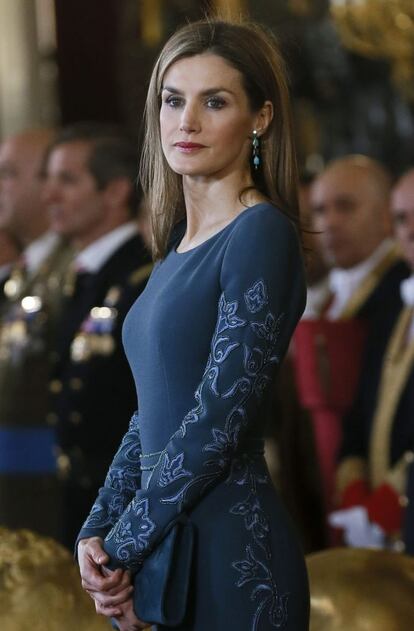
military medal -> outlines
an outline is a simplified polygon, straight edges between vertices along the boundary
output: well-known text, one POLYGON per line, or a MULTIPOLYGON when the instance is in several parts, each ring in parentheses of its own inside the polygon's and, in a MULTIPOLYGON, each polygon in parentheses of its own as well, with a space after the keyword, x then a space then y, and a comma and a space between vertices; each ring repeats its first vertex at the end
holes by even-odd
POLYGON ((13 300, 19 295, 22 289, 24 281, 23 272, 19 267, 13 270, 10 278, 6 282, 4 286, 4 293, 9 300, 13 300))

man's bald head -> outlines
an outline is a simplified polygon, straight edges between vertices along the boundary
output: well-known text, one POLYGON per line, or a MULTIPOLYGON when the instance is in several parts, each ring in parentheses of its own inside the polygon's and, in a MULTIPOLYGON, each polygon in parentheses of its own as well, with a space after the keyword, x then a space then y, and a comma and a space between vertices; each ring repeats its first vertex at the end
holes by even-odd
POLYGON ((35 239, 48 229, 47 212, 42 198, 44 181, 43 164, 46 150, 53 139, 53 131, 40 129, 38 130, 29 130, 6 138, 0 146, 0 227, 7 228, 19 242, 25 245, 35 239))
POLYGON ((354 155, 340 158, 330 163, 325 170, 313 183, 311 191, 311 204, 316 230, 321 231, 320 240, 322 250, 327 261, 332 265, 344 268, 350 268, 362 262, 370 256, 390 232, 389 202, 392 179, 386 169, 378 162, 365 156, 354 155))
POLYGON ((414 167, 404 174, 397 182, 392 192, 391 199, 391 212, 393 220, 395 234, 403 251, 404 256, 413 271, 414 271, 414 167))

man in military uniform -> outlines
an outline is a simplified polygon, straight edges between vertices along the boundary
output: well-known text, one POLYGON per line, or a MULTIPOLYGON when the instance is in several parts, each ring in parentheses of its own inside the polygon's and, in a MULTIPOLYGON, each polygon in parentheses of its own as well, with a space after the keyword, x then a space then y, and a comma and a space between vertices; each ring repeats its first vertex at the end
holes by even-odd
POLYGON ((13 528, 20 527, 31 528, 45 534, 55 535, 58 530, 55 521, 57 496, 56 469, 53 451, 54 434, 45 423, 48 398, 48 378, 54 326, 60 309, 62 280, 71 254, 58 236, 49 230, 48 214, 42 199, 44 183, 42 167, 46 149, 52 138, 50 131, 37 130, 24 132, 6 139, 0 146, 0 228, 8 232, 22 251, 19 260, 12 268, 3 288, 0 327, 0 523, 13 528))
POLYGON ((151 270, 148 254, 138 233, 136 218, 138 203, 136 188, 137 152, 135 146, 111 130, 98 125, 79 124, 63 131, 50 150, 47 162, 47 199, 52 225, 57 232, 69 239, 76 249, 72 278, 66 283, 67 298, 58 333, 57 358, 50 383, 51 401, 48 422, 57 429, 59 445, 58 461, 62 482, 64 502, 61 539, 68 547, 72 545, 104 479, 108 467, 137 405, 134 383, 122 348, 121 331, 125 315, 143 288, 151 270))
POLYGON ((345 542, 355 546, 394 546, 414 554, 414 515, 413 511, 414 493, 414 168, 400 179, 393 190, 391 201, 396 236, 412 274, 400 284, 402 304, 398 312, 390 310, 388 320, 388 332, 371 348, 364 365, 357 397, 346 423, 342 459, 337 475, 338 492, 343 510, 336 513, 331 517, 332 523, 345 529, 345 542), (403 528, 403 540, 399 539, 403 528))
POLYGON ((332 506, 337 455, 342 438, 342 417, 351 405, 355 392, 363 352, 383 336, 385 323, 382 317, 385 305, 399 304, 399 282, 407 273, 407 269, 399 254, 392 238, 389 205, 391 178, 382 165, 365 156, 348 156, 332 162, 312 184, 310 198, 314 225, 326 263, 332 266, 325 289, 321 286, 309 289, 306 313, 294 335, 298 386, 302 404, 312 412, 315 437, 324 486, 327 508, 332 506))

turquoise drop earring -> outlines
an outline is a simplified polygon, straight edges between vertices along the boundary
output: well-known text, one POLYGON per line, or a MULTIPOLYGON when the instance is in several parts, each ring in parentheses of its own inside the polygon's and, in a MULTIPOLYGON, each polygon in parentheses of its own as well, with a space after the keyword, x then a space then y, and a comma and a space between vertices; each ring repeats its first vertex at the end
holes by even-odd
POLYGON ((259 167, 261 162, 260 155, 260 142, 259 138, 257 134, 257 130, 253 130, 252 151, 252 159, 254 168, 256 171, 259 167))

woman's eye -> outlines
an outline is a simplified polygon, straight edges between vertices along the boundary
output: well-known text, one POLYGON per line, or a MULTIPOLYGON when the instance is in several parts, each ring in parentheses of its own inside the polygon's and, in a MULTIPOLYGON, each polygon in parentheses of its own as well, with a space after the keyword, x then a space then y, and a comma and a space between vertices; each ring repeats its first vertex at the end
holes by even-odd
POLYGON ((206 103, 209 108, 216 109, 221 109, 225 104, 225 103, 224 99, 214 96, 216 97, 209 97, 206 103))
POLYGON ((182 98, 172 95, 168 97, 167 97, 165 101, 166 104, 173 108, 179 107, 182 103, 182 98))

